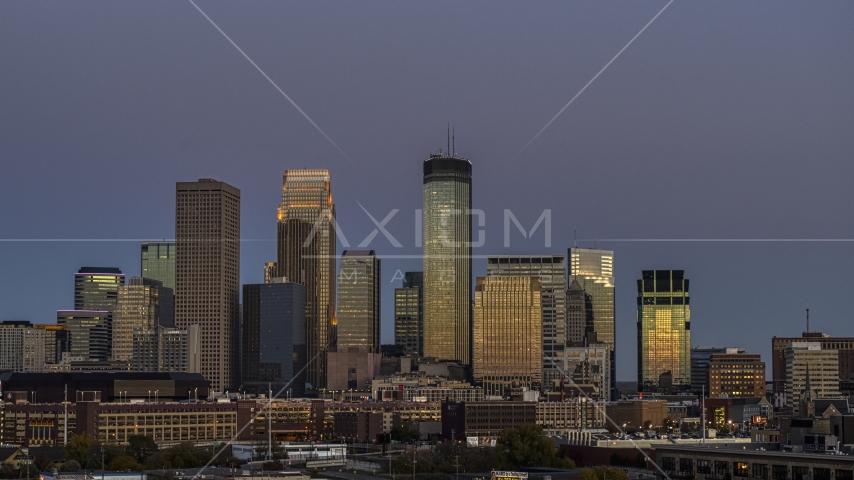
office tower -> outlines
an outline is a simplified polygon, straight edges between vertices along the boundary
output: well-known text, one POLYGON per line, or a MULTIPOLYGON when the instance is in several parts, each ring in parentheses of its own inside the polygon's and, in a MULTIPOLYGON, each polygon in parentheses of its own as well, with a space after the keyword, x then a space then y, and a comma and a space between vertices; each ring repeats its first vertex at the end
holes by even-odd
POLYGON ((23 371, 24 347, 24 331, 33 327, 29 321, 13 320, 0 321, 0 371, 8 371, 19 372, 23 371))
POLYGON ((110 347, 109 322, 110 312, 101 310, 58 310, 57 315, 57 324, 67 329, 69 346, 68 351, 69 356, 92 361, 108 361, 110 357, 110 347))
POLYGON ((552 381, 554 391, 561 388, 554 388, 555 384, 563 383, 563 391, 572 396, 582 396, 586 394, 597 400, 608 401, 610 397, 610 378, 611 370, 610 366, 611 350, 608 344, 591 344, 566 347, 565 354, 566 358, 563 368, 568 377, 552 381))
POLYGON ((761 356, 757 354, 729 353, 711 354, 708 366, 708 384, 706 389, 711 398, 764 398, 766 394, 765 375, 765 363, 761 361, 761 356))
POLYGON ((134 332, 138 329, 149 331, 160 325, 168 327, 174 327, 174 302, 172 290, 163 286, 160 280, 138 277, 130 277, 127 284, 119 287, 116 308, 113 314, 112 331, 112 359, 120 361, 130 361, 134 351, 134 332))
POLYGON ((306 332, 307 362, 306 381, 315 389, 326 388, 326 350, 335 343, 331 338, 333 319, 336 313, 336 241, 335 206, 332 201, 331 178, 328 170, 287 170, 283 176, 282 201, 278 210, 277 277, 283 277, 290 281, 306 286, 306 332))
POLYGON ((114 309, 117 298, 118 287, 125 284, 125 277, 118 268, 106 267, 82 267, 75 275, 74 304, 75 310, 103 310, 110 311, 114 309))
POLYGON ((475 288, 473 336, 473 380, 483 386, 485 395, 496 395, 507 396, 510 387, 515 383, 533 389, 540 389, 542 382, 542 326, 541 285, 538 277, 497 276, 493 277, 478 277, 475 288))
POLYGON ((23 355, 21 371, 29 373, 40 373, 45 371, 46 359, 46 343, 47 331, 43 329, 29 328, 23 329, 23 336, 22 351, 23 355))
POLYGON ((266 262, 264 266, 264 283, 272 283, 272 279, 277 277, 277 266, 276 262, 266 262))
POLYGON ((412 271, 404 274, 402 288, 395 288, 395 344, 403 347, 406 355, 422 357, 423 347, 423 272, 412 271))
POLYGON ((63 353, 67 353, 69 350, 68 332, 65 326, 56 324, 35 324, 34 329, 45 331, 44 339, 45 343, 44 351, 45 355, 44 363, 47 365, 58 364, 62 359, 63 353))
POLYGON ((772 337, 772 377, 775 393, 784 393, 786 382, 786 348, 789 343, 798 342, 812 342, 819 343, 822 349, 829 350, 836 350, 838 354, 839 380, 844 381, 854 380, 854 337, 834 337, 818 332, 803 332, 801 337, 772 337))
MULTIPOLYGON (((569 283, 576 279, 589 297, 592 310, 592 329, 588 324, 585 333, 587 343, 604 343, 609 345, 611 349, 610 399, 616 401, 615 318, 615 282, 613 273, 614 261, 614 252, 609 250, 588 249, 574 247, 569 249, 569 283)), ((590 315, 589 311, 585 314, 590 315)))
POLYGON ((176 186, 176 257, 175 326, 186 331, 193 325, 200 325, 200 373, 211 382, 211 390, 220 392, 238 386, 238 357, 240 230, 240 190, 225 183, 210 179, 201 179, 197 182, 179 182, 176 186))
POLYGON ((534 256, 526 255, 500 256, 489 256, 487 262, 487 276, 529 276, 539 278, 541 289, 543 366, 543 385, 547 390, 551 388, 553 380, 562 378, 560 371, 564 363, 564 352, 567 340, 567 315, 566 261, 563 255, 534 256))
POLYGON ((131 370, 141 372, 176 372, 199 373, 199 368, 199 325, 192 325, 186 330, 180 330, 171 326, 157 325, 150 329, 137 328, 133 333, 133 353, 131 359, 131 370))
MULTIPOLYGON (((584 290, 576 278, 573 278, 569 287, 566 293, 566 329, 567 345, 574 346, 583 346, 587 338, 587 331, 593 332, 593 316, 592 299, 584 290)), ((591 339, 595 342, 595 335, 591 335, 591 339)), ((607 389, 610 394, 610 388, 607 389)))
POLYGON ((176 260, 176 242, 158 241, 150 241, 141 243, 141 277, 162 281, 163 287, 175 290, 176 260))
POLYGON ((466 159, 445 157, 441 153, 432 155, 423 163, 423 264, 424 282, 423 305, 423 352, 424 356, 454 361, 466 365, 470 365, 472 352, 471 289, 471 214, 472 198, 471 183, 472 163, 466 159))
POLYGON ((795 415, 801 414, 800 407, 802 396, 805 392, 810 390, 814 392, 813 398, 836 398, 840 397, 838 371, 838 351, 824 348, 820 342, 808 342, 790 342, 786 347, 786 391, 787 413, 795 415), (809 378, 809 389, 807 383, 807 378, 809 378))
POLYGON ((637 316, 638 386, 640 392, 665 392, 673 389, 680 390, 690 388, 691 380, 690 346, 690 311, 689 280, 684 278, 684 270, 643 270, 642 279, 637 282, 638 287, 637 316))
POLYGON ((268 389, 268 383, 272 385, 274 393, 286 386, 296 395, 303 395, 305 385, 305 373, 301 372, 306 363, 306 287, 300 284, 286 281, 279 276, 270 283, 260 284, 244 284, 243 289, 243 314, 242 383, 247 392, 266 393, 268 389))
POLYGON ((356 348, 361 352, 370 352, 379 353, 380 349, 380 261, 373 250, 345 250, 342 254, 339 268, 337 290, 338 294, 337 309, 337 345, 341 351, 356 348))
POLYGON ((700 395, 705 391, 705 396, 710 397, 709 387, 708 368, 712 354, 742 354, 746 352, 742 349, 738 348, 728 348, 706 347, 697 346, 691 349, 691 392, 700 395))

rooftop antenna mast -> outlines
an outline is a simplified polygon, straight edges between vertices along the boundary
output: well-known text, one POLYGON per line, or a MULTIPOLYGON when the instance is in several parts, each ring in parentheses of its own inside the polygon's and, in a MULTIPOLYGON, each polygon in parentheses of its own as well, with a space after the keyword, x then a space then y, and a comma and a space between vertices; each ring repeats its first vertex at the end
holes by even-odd
POLYGON ((808 334, 810 332, 809 317, 809 309, 806 309, 806 330, 808 334))
POLYGON ((574 229, 574 247, 577 248, 577 230, 574 229))
POLYGON ((450 127, 448 122, 447 143, 449 144, 447 145, 448 149, 448 155, 450 155, 451 146, 450 135, 450 127))
POLYGON ((451 135, 452 142, 451 146, 452 150, 452 157, 455 158, 456 158, 455 147, 455 129, 452 129, 452 137, 451 135))

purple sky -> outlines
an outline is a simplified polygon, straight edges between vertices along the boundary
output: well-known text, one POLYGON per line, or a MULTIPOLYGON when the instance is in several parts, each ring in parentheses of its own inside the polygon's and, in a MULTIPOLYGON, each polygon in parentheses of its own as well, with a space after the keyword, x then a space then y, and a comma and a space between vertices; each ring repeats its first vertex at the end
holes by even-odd
MULTIPOLYGON (((593 246, 592 239, 854 239, 852 184, 854 180, 854 2, 674 2, 520 157, 516 153, 667 3, 663 1, 630 2, 198 2, 199 6, 354 160, 351 164, 188 2, 0 2, 0 255, 0 318, 54 322, 56 309, 72 308, 73 275, 80 266, 117 266, 129 275, 139 275, 138 241, 9 242, 5 239, 153 239, 174 237, 174 182, 214 176, 242 190, 242 261, 242 282, 261 282, 263 262, 275 259, 275 218, 285 168, 330 168, 339 221, 354 249, 374 228, 359 202, 380 221, 393 207, 401 210, 386 226, 405 247, 395 248, 379 234, 369 246, 384 255, 414 255, 414 210, 421 207, 421 160, 445 144, 446 123, 456 125, 457 152, 473 161, 474 206, 486 211, 486 245, 474 254, 565 253, 577 228, 580 246, 593 246), (503 209, 510 209, 528 229, 544 209, 552 209, 552 247, 544 248, 542 231, 527 241, 514 230, 510 249, 503 246, 503 209)), ((597 242, 616 251, 618 380, 635 379, 635 282, 642 269, 684 269, 692 284, 692 344, 743 347, 769 360, 771 335, 799 335, 807 307, 815 330, 854 336, 854 272, 850 242, 597 242)), ((420 261, 385 259, 383 265, 383 340, 392 342, 392 277, 396 270, 420 269, 420 261)), ((485 260, 475 260, 475 274, 485 274, 485 260)))

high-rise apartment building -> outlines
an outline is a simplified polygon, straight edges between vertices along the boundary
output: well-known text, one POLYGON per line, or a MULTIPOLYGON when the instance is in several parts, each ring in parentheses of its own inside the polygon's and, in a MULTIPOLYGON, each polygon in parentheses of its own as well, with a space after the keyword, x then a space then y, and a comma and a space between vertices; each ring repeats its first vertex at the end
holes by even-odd
POLYGON ((561 378, 560 369, 564 363, 564 357, 567 338, 567 312, 566 261, 563 255, 534 256, 524 255, 502 255, 500 256, 489 256, 487 260, 487 273, 488 277, 499 276, 526 276, 535 277, 540 280, 541 292, 543 368, 543 384, 545 389, 550 389, 554 380, 561 378))
POLYGON ((424 336, 423 347, 424 356, 459 362, 465 365, 470 364, 472 352, 471 288, 471 255, 472 241, 471 218, 472 196, 471 183, 472 165, 467 159, 443 156, 441 152, 430 156, 423 164, 423 264, 424 282, 423 305, 424 312, 423 329, 424 336))
POLYGON ((422 356, 423 348, 423 272, 405 272, 401 288, 395 288, 395 315, 394 319, 395 335, 395 344, 403 347, 405 355, 422 356))
POLYGON ((509 388, 516 382, 521 386, 538 390, 542 385, 542 296, 539 278, 530 276, 497 276, 493 277, 478 277, 475 289, 473 337, 473 376, 475 383, 483 385, 485 395, 495 395, 508 396, 509 388))
POLYGON ((691 357, 689 280, 685 279, 683 270, 644 270, 642 274, 642 280, 638 280, 637 319, 638 387, 641 392, 648 392, 689 389, 691 384, 691 357))
POLYGON ((786 382, 786 349, 788 344, 795 342, 812 342, 817 343, 825 350, 836 350, 838 355, 839 380, 844 381, 854 380, 854 337, 833 337, 820 332, 803 332, 801 337, 772 337, 772 377, 775 393, 784 393, 786 382))
POLYGON ((707 347, 698 346, 691 349, 691 392, 698 394, 704 394, 708 398, 710 394, 709 387, 708 368, 712 354, 742 354, 746 352, 742 349, 738 348, 729 348, 707 347))
POLYGON ((116 308, 113 314, 112 334, 112 359, 120 361, 130 361, 134 351, 134 332, 139 329, 149 331, 158 326, 174 327, 174 302, 172 290, 163 286, 162 281, 140 277, 130 277, 126 285, 119 287, 116 308))
MULTIPOLYGON (((585 325, 586 343, 604 343, 609 345, 611 349, 611 358, 610 362, 611 372, 610 399, 616 401, 615 318, 615 283, 613 271, 614 265, 614 252, 610 250, 589 249, 573 247, 569 249, 569 283, 576 279, 589 297, 592 313, 592 327, 585 325)), ((585 315, 591 315, 588 310, 585 315)))
POLYGON ((708 366, 708 384, 706 388, 711 398, 764 398, 766 394, 765 375, 765 363, 761 361, 761 356, 757 354, 735 353, 725 353, 721 354, 711 354, 708 366))
POLYGON ((362 352, 380 352, 380 261, 373 250, 345 250, 342 254, 338 273, 337 330, 337 344, 339 351, 357 349, 362 352))
POLYGON ((277 274, 277 262, 266 262, 264 266, 264 283, 272 283, 273 278, 276 278, 277 274))
POLYGON ((211 382, 211 389, 219 392, 238 386, 238 354, 240 247, 240 191, 231 185, 211 179, 201 179, 197 182, 179 182, 176 186, 176 256, 175 324, 178 329, 187 330, 193 325, 200 325, 200 373, 211 382))
POLYGON ((278 210, 277 277, 283 277, 290 281, 306 286, 306 342, 308 367, 306 373, 306 381, 315 389, 326 387, 326 352, 333 342, 331 337, 334 317, 336 313, 336 239, 335 206, 332 199, 330 174, 328 170, 287 170, 283 176, 282 201, 278 210))
POLYGON ((200 368, 199 347, 199 325, 192 325, 186 330, 180 330, 171 326, 158 325, 149 329, 136 328, 133 333, 133 351, 130 362, 132 371, 168 373, 176 372, 199 373, 200 368))
POLYGON ((0 371, 6 371, 23 372, 24 345, 24 336, 25 330, 32 329, 32 325, 30 321, 10 320, 0 321, 0 371))
POLYGON ((840 397, 838 371, 838 352, 834 350, 824 349, 820 342, 791 342, 786 347, 786 394, 787 412, 794 415, 798 415, 802 396, 807 388, 807 378, 809 378, 810 390, 814 391, 816 398, 836 398, 840 397))
POLYGON ((110 330, 109 325, 111 312, 103 310, 59 310, 57 314, 57 324, 64 327, 68 334, 68 352, 70 356, 92 361, 108 361, 110 357, 110 330))
POLYGON ((29 328, 23 329, 23 348, 22 371, 30 373, 40 373, 45 371, 46 359, 46 343, 47 331, 43 329, 29 328))
POLYGON ((305 373, 302 371, 306 364, 306 286, 288 281, 279 277, 266 284, 244 284, 243 289, 243 314, 242 383, 249 393, 266 393, 270 383, 275 393, 287 386, 293 395, 303 395, 305 385, 305 373))
POLYGON ((176 265, 176 243, 173 241, 150 241, 141 243, 141 277, 162 281, 163 287, 171 289, 174 293, 175 287, 176 265))

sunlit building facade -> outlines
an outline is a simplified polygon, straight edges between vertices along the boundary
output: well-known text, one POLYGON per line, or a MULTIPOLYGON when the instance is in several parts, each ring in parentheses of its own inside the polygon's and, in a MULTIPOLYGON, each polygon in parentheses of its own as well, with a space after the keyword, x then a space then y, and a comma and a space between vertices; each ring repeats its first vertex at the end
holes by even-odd
POLYGON ((471 184, 472 163, 466 159, 444 157, 441 152, 430 156, 423 164, 423 265, 424 281, 423 312, 424 356, 459 362, 464 365, 470 364, 472 351, 471 294, 471 253, 472 245, 471 215, 472 195, 471 184))
POLYGON ((535 277, 540 280, 541 292, 543 368, 543 386, 550 389, 553 380, 561 378, 560 368, 564 363, 565 346, 567 341, 566 300, 567 289, 566 284, 566 261, 564 255, 533 256, 527 255, 489 256, 487 262, 487 273, 488 277, 499 276, 526 276, 535 277))
POLYGON ((151 241, 149 242, 143 242, 141 246, 141 277, 162 281, 163 287, 175 290, 175 272, 176 246, 175 242, 161 241, 163 242, 151 241))
MULTIPOLYGON (((616 401, 616 369, 615 346, 615 290, 614 267, 614 252, 610 250, 590 249, 573 247, 569 249, 569 283, 576 279, 589 297, 592 313, 592 326, 586 325, 585 335, 587 343, 604 343, 610 346, 611 352, 610 366, 611 372, 610 399, 616 401)), ((589 315, 589 311, 584 314, 589 315)))
POLYGON ((200 373, 211 382, 211 389, 220 392, 238 386, 238 365, 240 261, 240 191, 231 185, 211 179, 201 179, 197 182, 179 182, 176 186, 176 264, 175 327, 186 331, 193 325, 200 325, 200 373))
POLYGON ((306 381, 313 388, 326 388, 326 352, 332 344, 333 319, 336 312, 336 239, 335 206, 332 199, 330 172, 324 169, 310 170, 287 170, 283 176, 282 201, 278 210, 277 267, 277 277, 283 277, 290 281, 306 286, 306 346, 309 365, 306 374, 306 381))
POLYGON ((119 287, 116 309, 113 314, 112 337, 112 360, 130 361, 134 351, 134 332, 138 329, 149 331, 160 325, 170 327, 174 327, 174 302, 172 289, 163 287, 162 281, 140 277, 131 277, 126 284, 119 287))
POLYGON ((765 363, 761 361, 761 354, 733 353, 711 354, 708 366, 708 385, 706 389, 710 398, 764 398, 766 394, 766 376, 765 363))
POLYGON ((475 383, 483 386, 485 395, 507 396, 511 386, 515 381, 521 386, 537 390, 541 388, 543 376, 541 283, 539 277, 523 276, 498 276, 494 277, 478 277, 475 288, 473 338, 473 376, 475 383))
POLYGON ((422 356, 423 348, 423 272, 406 272, 403 279, 402 288, 395 288, 395 314, 394 321, 395 333, 395 344, 403 347, 405 355, 422 356))
POLYGON ((689 280, 684 278, 684 270, 644 270, 638 283, 637 318, 638 387, 641 391, 652 392, 670 389, 687 390, 691 385, 691 356, 689 280))
POLYGON ((337 344, 339 351, 357 349, 361 352, 371 352, 378 353, 380 349, 380 261, 373 250, 345 250, 342 254, 338 273, 337 304, 337 344))

